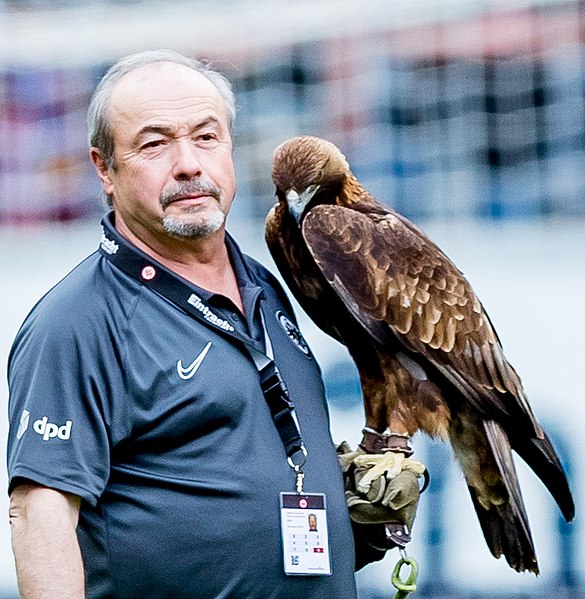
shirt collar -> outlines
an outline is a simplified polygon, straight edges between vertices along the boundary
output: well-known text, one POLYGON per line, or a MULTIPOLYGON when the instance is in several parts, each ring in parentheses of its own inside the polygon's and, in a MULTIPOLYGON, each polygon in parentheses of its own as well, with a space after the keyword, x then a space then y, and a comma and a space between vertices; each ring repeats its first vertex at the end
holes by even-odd
MULTIPOLYGON (((262 289, 256 282, 244 259, 243 254, 239 246, 232 236, 226 232, 225 240, 230 260, 236 276, 246 314, 251 316, 254 312, 257 299, 265 297, 262 289)), ((102 219, 101 223, 103 232, 100 244, 103 250, 109 253, 115 253, 120 245, 158 264, 159 268, 170 270, 138 248, 119 233, 115 227, 115 212, 111 209, 102 219)), ((189 282, 188 282, 199 294, 206 301, 211 300, 216 294, 189 282)))

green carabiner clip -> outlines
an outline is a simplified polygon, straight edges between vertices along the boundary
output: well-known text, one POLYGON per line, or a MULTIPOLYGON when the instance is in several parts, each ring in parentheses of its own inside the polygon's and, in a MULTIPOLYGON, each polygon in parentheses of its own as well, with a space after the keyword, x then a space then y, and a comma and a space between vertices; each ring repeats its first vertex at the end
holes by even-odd
POLYGON ((408 595, 417 590, 416 581, 418 574, 418 565, 415 559, 408 556, 404 552, 394 569, 392 575, 392 585, 398 590, 394 598, 395 599, 405 599, 408 595), (403 565, 408 565, 411 569, 409 574, 405 581, 400 576, 400 571, 403 565))

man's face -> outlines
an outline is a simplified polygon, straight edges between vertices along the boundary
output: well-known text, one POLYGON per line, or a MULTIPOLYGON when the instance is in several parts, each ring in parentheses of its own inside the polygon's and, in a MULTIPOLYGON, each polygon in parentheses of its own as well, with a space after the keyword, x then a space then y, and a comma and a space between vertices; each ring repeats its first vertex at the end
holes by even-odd
POLYGON ((308 519, 309 521, 309 529, 312 530, 316 530, 317 526, 317 523, 316 516, 315 516, 311 514, 308 519))
POLYGON ((222 228, 235 194, 236 187, 232 153, 232 141, 224 102, 217 89, 206 77, 187 67, 171 63, 158 63, 139 68, 127 75, 114 87, 109 107, 109 122, 114 141, 115 166, 106 170, 97 150, 91 150, 105 192, 112 197, 117 221, 146 243, 167 237, 190 238, 204 237, 222 228))

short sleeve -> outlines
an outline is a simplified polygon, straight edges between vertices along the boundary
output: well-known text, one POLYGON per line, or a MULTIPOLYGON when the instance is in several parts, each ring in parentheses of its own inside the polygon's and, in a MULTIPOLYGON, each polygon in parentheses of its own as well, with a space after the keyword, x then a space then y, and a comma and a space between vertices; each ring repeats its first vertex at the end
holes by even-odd
POLYGON ((96 336, 96 322, 90 318, 78 318, 64 310, 44 310, 42 304, 31 313, 18 334, 12 349, 8 366, 9 400, 8 470, 10 491, 18 478, 29 479, 39 484, 77 495, 94 506, 104 488, 109 474, 111 441, 109 428, 112 419, 108 398, 114 392, 108 373, 111 369, 106 357, 111 351, 108 347, 107 330, 96 336))

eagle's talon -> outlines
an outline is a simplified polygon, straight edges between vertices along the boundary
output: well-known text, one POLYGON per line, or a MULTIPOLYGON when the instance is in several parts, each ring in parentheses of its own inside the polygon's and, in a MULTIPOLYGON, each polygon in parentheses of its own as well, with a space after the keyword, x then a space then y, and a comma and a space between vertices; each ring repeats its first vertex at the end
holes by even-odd
POLYGON ((383 454, 364 454, 359 456, 354 459, 355 466, 370 466, 369 470, 359 482, 357 486, 358 491, 365 494, 370 490, 371 484, 381 476, 385 475, 390 478, 394 478, 402 471, 405 458, 404 454, 390 451, 383 454))

